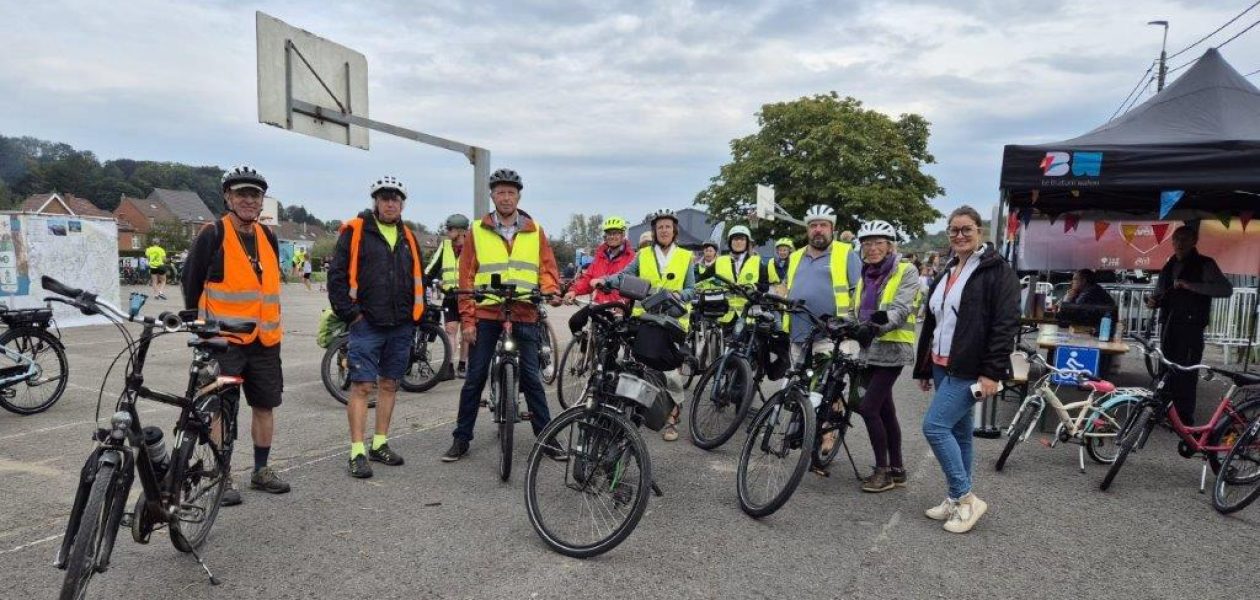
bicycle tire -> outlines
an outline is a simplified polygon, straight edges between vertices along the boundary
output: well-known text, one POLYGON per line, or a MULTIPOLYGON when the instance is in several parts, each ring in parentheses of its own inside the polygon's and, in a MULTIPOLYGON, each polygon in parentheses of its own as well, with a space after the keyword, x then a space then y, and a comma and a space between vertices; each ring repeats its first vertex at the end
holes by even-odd
POLYGON ((752 402, 753 384, 751 369, 746 359, 729 353, 725 358, 713 364, 706 370, 697 383, 688 413, 688 425, 692 441, 695 446, 705 450, 712 450, 726 443, 735 433, 746 418, 752 402), (710 422, 716 423, 716 427, 710 428, 703 426, 710 422), (702 415, 716 415, 711 419, 703 420, 702 415), (721 370, 721 380, 715 380, 721 370), (730 416, 724 420, 723 415, 730 416))
POLYGON ((73 542, 66 561, 66 573, 60 595, 60 600, 78 600, 84 597, 89 580, 98 570, 98 561, 104 536, 109 534, 108 520, 110 521, 111 507, 120 501, 113 499, 115 466, 103 463, 98 467, 88 499, 85 504, 73 542))
POLYGON ((567 345, 559 363, 556 384, 558 402, 562 408, 566 409, 581 400, 583 394, 588 386, 591 371, 590 367, 591 363, 587 348, 587 333, 581 332, 573 337, 567 345))
MULTIPOLYGON (((1240 422, 1235 422, 1226 411, 1207 439, 1207 446, 1234 445, 1226 437, 1232 434, 1236 437, 1244 431, 1249 422, 1260 415, 1260 397, 1252 397, 1240 401, 1234 405, 1234 410, 1242 417, 1240 422)), ((1225 455, 1229 451, 1219 452, 1206 452, 1209 465, 1212 470, 1213 474, 1218 474, 1225 455)))
MULTIPOLYGON (((540 433, 528 460, 525 476, 525 502, 531 526, 548 547, 562 555, 582 559, 600 555, 620 545, 636 528, 646 510, 649 491, 653 485, 651 460, 644 441, 635 427, 621 414, 603 405, 591 411, 579 406, 561 413, 540 433), (578 540, 559 531, 559 523, 566 518, 580 518, 583 511, 591 510, 605 491, 614 501, 613 508, 626 508, 619 520, 593 540, 578 540), (576 492, 579 499, 574 508, 546 509, 552 503, 550 495, 540 491, 540 471, 544 465, 564 469, 564 483, 555 490, 566 497, 576 492), (542 449, 549 447, 564 451, 569 458, 564 464, 545 459, 542 449), (627 490, 636 495, 630 501, 618 501, 618 493, 627 490), (572 427, 578 429, 577 436, 564 433, 572 427)), ((576 530, 591 531, 594 527, 580 526, 576 530)), ((604 515, 619 514, 609 510, 604 515)), ((601 517, 600 525, 608 521, 601 517)))
POLYGON ((559 350, 557 346, 554 330, 549 320, 544 320, 539 328, 540 340, 540 361, 539 368, 543 385, 552 385, 556 381, 558 373, 559 350), (548 351, 544 352, 545 347, 548 351))
MULTIPOLYGON (((326 389, 334 399, 344 405, 348 404, 350 392, 348 346, 348 335, 342 335, 332 341, 326 351, 321 362, 321 378, 326 389)), ((375 395, 369 395, 367 400, 369 408, 374 408, 376 404, 375 395)))
POLYGON ((515 366, 512 362, 504 362, 499 372, 501 382, 497 390, 499 397, 497 405, 499 422, 499 428, 498 432, 500 451, 498 467, 498 473, 501 480, 505 482, 509 480, 511 475, 515 423, 517 416, 517 392, 515 366))
POLYGON ((1260 417, 1252 420, 1244 431, 1237 439, 1223 460, 1213 486, 1212 501, 1214 509, 1223 514, 1230 514, 1246 508, 1260 495, 1260 417), (1252 470, 1248 475, 1241 475, 1241 468, 1246 465, 1250 465, 1252 470), (1231 494, 1232 488, 1240 488, 1237 497, 1231 494))
POLYGON ((22 327, 6 331, 0 338, 0 345, 6 346, 13 345, 11 349, 30 358, 39 366, 38 377, 34 382, 30 380, 16 382, 4 390, 0 390, 0 407, 20 415, 31 415, 46 411, 57 402, 64 392, 69 378, 69 365, 63 346, 55 336, 44 329, 36 327, 22 327), (36 395, 49 384, 53 384, 48 395, 32 402, 16 402, 17 397, 25 393, 28 398, 36 395), (56 367, 55 375, 50 377, 48 373, 53 362, 56 367), (51 361, 39 357, 49 352, 53 355, 51 361), (13 399, 6 396, 9 391, 13 391, 13 399))
MULTIPOLYGON (((230 475, 230 464, 219 463, 210 439, 196 431, 178 430, 176 434, 176 452, 172 458, 172 476, 169 483, 176 506, 172 508, 172 517, 170 521, 171 542, 178 551, 188 553, 200 547, 204 542, 215 522, 230 475), (197 528, 187 525, 188 521, 179 518, 175 511, 188 510, 185 506, 191 500, 205 500, 196 508, 202 512, 202 520, 197 528), (212 478, 204 489, 196 487, 206 476, 212 478), (194 492, 198 492, 189 499, 185 496, 194 492), (211 465, 205 464, 207 460, 212 461, 211 465)), ((202 398, 198 403, 200 412, 207 415, 210 423, 218 415, 221 421, 221 437, 227 450, 226 455, 230 457, 231 449, 230 434, 232 430, 231 415, 223 409, 218 396, 202 398)))
POLYGON ((1002 471, 1013 449, 1023 440, 1030 429, 1033 420, 1039 411, 1034 409, 1035 401, 1027 400, 1021 406, 1007 430, 1008 439, 995 464, 995 471, 1002 471))
POLYGON ((1117 439, 1121 428, 1128 419, 1132 418, 1141 405, 1141 400, 1133 395, 1110 398, 1098 411, 1104 416, 1092 416, 1084 429, 1084 441, 1086 454, 1098 464, 1112 464, 1117 456, 1110 448, 1118 449, 1117 439), (1101 434, 1109 437, 1099 437, 1100 428, 1108 428, 1101 434), (1115 431, 1111 432, 1112 427, 1115 431))
POLYGON ((1110 466, 1100 485, 1100 490, 1107 491, 1125 462, 1128 456, 1139 443, 1149 435, 1149 430, 1154 427, 1156 406, 1150 403, 1144 403, 1134 419, 1123 428, 1117 437, 1120 446, 1115 459, 1110 466))
POLYGON ((741 452, 737 472, 737 493, 741 510, 753 518, 761 518, 774 513, 784 505, 794 492, 811 461, 811 453, 804 449, 813 447, 815 430, 814 411, 806 397, 793 387, 775 393, 754 418, 741 452), (773 494, 769 500, 764 502, 751 498, 751 491, 749 487, 749 465, 755 452, 760 450, 763 455, 771 454, 768 437, 774 433, 774 425, 769 423, 771 418, 781 419, 786 411, 788 420, 782 427, 785 431, 780 445, 788 450, 797 449, 800 455, 781 489, 773 494), (792 431, 795 422, 800 439, 796 440, 797 433, 792 431))
POLYGON ((452 347, 448 335, 439 324, 426 320, 415 327, 411 355, 407 370, 399 382, 400 387, 407 392, 418 393, 426 392, 442 381, 440 376, 443 369, 452 359, 452 347), (439 348, 442 352, 439 360, 431 354, 439 348))

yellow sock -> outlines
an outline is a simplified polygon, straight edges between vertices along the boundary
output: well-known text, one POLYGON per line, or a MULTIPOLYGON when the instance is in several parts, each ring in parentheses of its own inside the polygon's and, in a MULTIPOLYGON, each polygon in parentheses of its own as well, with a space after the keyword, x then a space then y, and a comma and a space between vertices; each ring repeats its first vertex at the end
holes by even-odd
POLYGON ((387 435, 383 434, 376 433, 373 437, 372 442, 372 450, 379 450, 381 446, 385 445, 388 439, 387 435))
POLYGON ((351 459, 357 456, 364 455, 366 454, 364 442, 352 442, 351 445, 350 455, 351 459))

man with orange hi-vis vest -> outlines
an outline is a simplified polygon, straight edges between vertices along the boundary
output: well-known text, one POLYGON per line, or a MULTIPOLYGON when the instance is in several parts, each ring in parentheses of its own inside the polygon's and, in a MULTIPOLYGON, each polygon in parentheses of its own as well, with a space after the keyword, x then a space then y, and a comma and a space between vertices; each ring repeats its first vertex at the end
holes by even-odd
MULTIPOLYGON (((221 180, 227 214, 219 221, 202 228, 187 256, 182 281, 185 308, 197 308, 201 317, 227 323, 254 323, 254 329, 248 334, 223 334, 230 343, 230 349, 217 358, 222 374, 242 377, 245 397, 252 410, 251 432, 254 446, 254 468, 250 483, 252 489, 274 494, 286 493, 291 488, 267 465, 274 432, 274 409, 280 405, 283 387, 281 357, 280 272, 278 243, 273 233, 258 223, 267 184, 262 175, 248 166, 238 166, 226 172, 221 180)), ((222 505, 240 504, 242 497, 231 480, 222 498, 222 505)), ((234 389, 223 396, 233 412, 237 410, 240 392, 234 389)))
POLYGON ((415 329, 425 310, 422 264, 419 245, 413 233, 402 221, 401 214, 407 195, 405 186, 395 178, 387 176, 374 181, 370 186, 373 208, 362 212, 342 226, 328 278, 329 299, 335 313, 349 325, 348 357, 351 386, 347 410, 351 441, 348 469, 352 477, 367 478, 373 475, 369 460, 396 467, 405 461, 388 446, 388 433, 399 382, 410 363, 415 329), (377 391, 375 431, 369 448, 364 443, 369 396, 375 384, 377 391))

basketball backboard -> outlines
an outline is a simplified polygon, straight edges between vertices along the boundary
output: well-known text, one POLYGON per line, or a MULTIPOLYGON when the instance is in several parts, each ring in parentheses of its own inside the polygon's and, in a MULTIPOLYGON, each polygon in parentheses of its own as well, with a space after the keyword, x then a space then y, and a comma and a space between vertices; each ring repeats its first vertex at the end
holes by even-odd
POLYGON ((368 86, 367 61, 363 54, 293 26, 261 12, 256 12, 258 97, 259 122, 338 143, 365 149, 369 149, 369 136, 367 128, 312 116, 308 111, 295 111, 295 101, 301 105, 312 105, 364 118, 368 117, 368 86))
POLYGON ((775 191, 773 187, 757 184, 756 189, 756 218, 771 221, 775 220, 775 191))
POLYGON ((279 226, 279 204, 277 199, 269 196, 265 196, 263 206, 258 220, 264 225, 270 225, 279 226))

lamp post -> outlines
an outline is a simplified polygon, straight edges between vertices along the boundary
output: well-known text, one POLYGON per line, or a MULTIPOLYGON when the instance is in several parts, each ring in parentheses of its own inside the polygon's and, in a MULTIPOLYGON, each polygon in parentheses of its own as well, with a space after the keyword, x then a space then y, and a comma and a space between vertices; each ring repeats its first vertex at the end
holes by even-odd
POLYGON ((1163 27, 1163 41, 1161 47, 1161 51, 1159 59, 1159 64, 1157 86, 1157 91, 1163 91, 1167 69, 1166 60, 1166 45, 1169 22, 1165 20, 1148 21, 1148 25, 1157 25, 1163 27))

